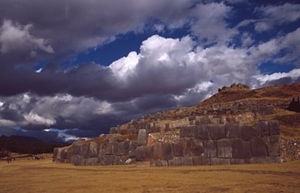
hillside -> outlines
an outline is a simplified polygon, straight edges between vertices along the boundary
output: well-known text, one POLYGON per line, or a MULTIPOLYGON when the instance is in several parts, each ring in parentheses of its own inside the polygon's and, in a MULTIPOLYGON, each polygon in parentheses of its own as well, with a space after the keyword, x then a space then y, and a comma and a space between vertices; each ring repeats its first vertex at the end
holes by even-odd
POLYGON ((232 116, 253 112, 257 113, 257 116, 252 119, 247 119, 251 123, 256 120, 262 119, 265 120, 272 120, 274 119, 279 121, 281 128, 281 137, 288 139, 300 139, 300 113, 287 110, 287 109, 293 98, 300 96, 300 83, 295 83, 288 85, 277 85, 256 89, 250 89, 248 86, 240 84, 234 84, 229 87, 224 87, 219 89, 219 92, 195 106, 189 107, 184 107, 177 109, 144 116, 141 120, 136 120, 139 122, 141 121, 150 122, 154 120, 174 120, 183 119, 184 117, 199 116, 207 115, 208 116, 220 116, 225 114, 228 118, 232 116))
POLYGON ((54 149, 54 161, 79 165, 117 165, 131 163, 135 163, 139 166, 165 166, 188 165, 207 165, 261 163, 276 163, 289 160, 300 159, 300 115, 299 110, 300 83, 295 83, 290 85, 272 86, 251 90, 248 86, 240 84, 234 84, 229 87, 220 88, 218 93, 194 106, 180 108, 173 110, 146 115, 137 120, 132 120, 128 123, 111 128, 110 133, 88 141, 80 140, 67 147, 54 149), (295 109, 292 111, 286 109, 295 109))

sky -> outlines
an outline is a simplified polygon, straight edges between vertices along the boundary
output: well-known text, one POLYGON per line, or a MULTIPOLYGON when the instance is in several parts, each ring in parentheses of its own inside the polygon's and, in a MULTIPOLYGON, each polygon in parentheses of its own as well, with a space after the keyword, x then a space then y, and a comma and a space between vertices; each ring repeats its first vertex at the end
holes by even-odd
POLYGON ((96 137, 101 134, 109 132, 109 128, 138 118, 143 115, 196 104, 217 92, 218 88, 236 83, 242 83, 254 88, 277 84, 286 84, 300 81, 300 3, 296 0, 263 1, 259 0, 114 0, 104 0, 0 0, 0 135, 23 135, 36 137, 42 140, 55 141, 96 137))

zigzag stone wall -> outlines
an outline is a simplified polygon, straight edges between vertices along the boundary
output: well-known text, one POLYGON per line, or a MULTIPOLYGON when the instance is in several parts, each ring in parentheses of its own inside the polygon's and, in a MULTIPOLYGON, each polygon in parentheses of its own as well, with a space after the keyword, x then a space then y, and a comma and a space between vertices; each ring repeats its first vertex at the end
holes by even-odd
POLYGON ((67 163, 71 163, 74 165, 119 165, 133 163, 135 162, 135 151, 138 145, 137 140, 137 136, 123 136, 112 134, 100 136, 97 141, 89 141, 79 140, 75 142, 71 145, 66 147, 58 148, 54 148, 54 156, 53 161, 58 162, 67 163))
MULTIPOLYGON (((102 135, 97 140, 89 141, 84 141, 80 140, 67 147, 59 148, 54 148, 54 161, 58 162, 69 163, 76 165, 120 165, 124 164, 135 163, 139 166, 162 166, 185 165, 206 165, 229 164, 260 163, 281 162, 280 153, 280 130, 278 121, 260 121, 251 126, 243 125, 228 122, 225 124, 195 124, 177 125, 176 128, 168 130, 164 126, 163 130, 156 129, 160 132, 153 132, 153 129, 138 128, 138 133, 129 135, 114 134, 102 135)), ((158 128, 153 125, 153 128, 158 128)))
MULTIPOLYGON (((138 146, 136 150, 136 160, 138 166, 162 166, 185 165, 209 165, 232 164, 257 163, 264 163, 281 162, 280 153, 280 129, 277 121, 260 121, 252 126, 240 125, 232 123, 224 124, 206 124, 183 127, 181 128, 179 133, 175 133, 171 135, 178 135, 177 140, 169 141, 160 140, 161 138, 152 139, 148 137, 148 142, 151 141, 145 145, 138 146)), ((153 134, 149 136, 153 138, 153 134)))

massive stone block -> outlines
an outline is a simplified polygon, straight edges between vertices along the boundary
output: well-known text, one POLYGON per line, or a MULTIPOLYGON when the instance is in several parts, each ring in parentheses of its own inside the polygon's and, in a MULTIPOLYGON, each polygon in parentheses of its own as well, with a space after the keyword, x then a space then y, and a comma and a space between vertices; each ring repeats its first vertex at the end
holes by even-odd
POLYGON ((272 135, 274 136, 270 136, 267 138, 268 148, 269 156, 273 157, 277 157, 280 156, 280 136, 278 135, 272 135))
POLYGON ((115 155, 105 155, 107 156, 103 157, 103 161, 104 165, 114 165, 114 163, 115 155))
POLYGON ((182 138, 179 142, 175 143, 172 144, 172 148, 174 157, 180 157, 184 156, 185 144, 185 140, 182 140, 182 138))
POLYGON ((90 166, 94 166, 99 165, 98 158, 96 157, 91 157, 93 158, 88 158, 86 161, 86 165, 90 166))
POLYGON ((210 165, 230 165, 230 159, 220 158, 210 158, 210 165))
POLYGON ((121 156, 124 155, 128 155, 130 148, 130 143, 129 141, 125 141, 123 142, 119 142, 118 145, 117 151, 117 155, 121 156))
POLYGON ((141 146, 146 145, 147 143, 148 138, 148 134, 146 130, 147 129, 140 129, 138 133, 138 145, 141 146))
POLYGON ((217 140, 225 138, 225 126, 221 124, 209 124, 208 126, 207 124, 208 131, 210 134, 212 140, 217 140))
POLYGON ((136 150, 137 146, 138 148, 138 143, 134 141, 130 141, 129 146, 129 158, 135 158, 136 150))
POLYGON ((252 156, 257 157, 269 156, 268 155, 268 148, 266 143, 262 138, 256 137, 254 138, 250 141, 252 156))
POLYGON ((162 147, 163 149, 163 159, 166 160, 171 160, 173 158, 172 145, 171 143, 163 143, 162 147))
POLYGON ((106 150, 106 154, 109 155, 115 155, 117 154, 118 146, 118 142, 114 139, 110 139, 108 143, 107 142, 106 150))
POLYGON ((203 144, 202 142, 198 140, 193 138, 190 138, 186 140, 186 144, 185 155, 186 157, 199 156, 204 154, 204 149, 203 144))
POLYGON ((192 156, 193 164, 194 165, 209 165, 210 161, 209 163, 209 158, 208 158, 201 156, 194 156, 193 158, 192 156))
POLYGON ((98 153, 98 144, 94 142, 90 142, 89 145, 88 157, 97 157, 98 153))
POLYGON ((74 155, 73 157, 72 155, 70 162, 74 165, 76 166, 85 165, 86 161, 86 159, 82 156, 78 155, 74 155))
POLYGON ((164 154, 163 150, 163 146, 162 142, 156 142, 153 146, 153 159, 155 160, 159 160, 163 159, 164 155, 162 154, 164 154))
POLYGON ((188 126, 190 127, 185 127, 181 129, 180 130, 180 138, 189 137, 187 138, 194 137, 194 128, 196 127, 192 126, 188 126))
POLYGON ((136 153, 136 160, 139 161, 147 161, 152 159, 153 157, 153 150, 152 148, 154 147, 150 146, 139 146, 138 148, 137 146, 136 153))
POLYGON ((258 137, 262 137, 269 136, 270 134, 269 130, 268 123, 267 121, 260 121, 256 123, 253 127, 256 133, 255 135, 258 137))
POLYGON ((228 123, 225 125, 226 137, 227 138, 241 138, 242 136, 242 130, 239 126, 238 124, 234 123, 228 123))
POLYGON ((79 155, 84 157, 87 158, 89 157, 88 150, 89 152, 89 143, 84 143, 80 145, 78 144, 72 144, 70 149, 72 155, 79 155))
POLYGON ((163 160, 155 160, 151 162, 150 161, 150 166, 157 167, 164 167, 169 165, 168 162, 169 161, 163 160))
POLYGON ((196 125, 194 128, 194 137, 201 140, 208 140, 210 139, 210 135, 208 131, 207 126, 202 124, 203 125, 196 125))
POLYGON ((268 125, 270 133, 270 135, 279 135, 280 133, 279 121, 275 120, 270 120, 272 121, 269 121, 268 125))
POLYGON ((251 151, 250 144, 249 142, 245 142, 240 139, 236 138, 237 139, 232 139, 232 158, 237 159, 250 159, 252 156, 251 151))
POLYGON ((182 157, 174 157, 173 159, 168 161, 169 162, 169 166, 178 166, 183 165, 182 157))
POLYGON ((217 155, 217 149, 216 142, 212 140, 207 140, 209 141, 204 141, 204 153, 205 157, 211 158, 212 157, 216 157, 217 155))
POLYGON ((192 157, 182 157, 182 165, 193 165, 193 161, 192 157))
POLYGON ((246 163, 244 159, 230 159, 230 164, 245 164, 246 163))
POLYGON ((217 141, 217 156, 220 158, 231 158, 232 156, 232 149, 231 140, 229 139, 222 139, 217 141))
POLYGON ((243 126, 242 127, 242 139, 245 141, 249 141, 254 137, 256 132, 255 131, 253 128, 253 127, 245 125, 243 126))
POLYGON ((279 157, 275 157, 263 156, 261 157, 252 157, 249 161, 249 163, 253 164, 260 163, 279 163, 281 162, 281 158, 279 157))

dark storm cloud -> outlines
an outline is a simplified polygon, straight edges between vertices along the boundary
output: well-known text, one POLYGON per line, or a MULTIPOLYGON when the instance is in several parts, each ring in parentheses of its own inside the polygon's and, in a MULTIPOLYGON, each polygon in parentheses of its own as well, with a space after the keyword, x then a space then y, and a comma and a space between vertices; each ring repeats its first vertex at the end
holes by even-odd
MULTIPOLYGON (((254 42, 250 34, 242 32, 239 27, 229 27, 227 20, 235 14, 233 4, 247 2, 242 0, 228 0, 223 2, 201 1, 163 0, 143 1, 139 0, 83 1, 55 0, 51 1, 30 0, 1 0, 0 5, 0 127, 7 128, 21 127, 27 130, 27 134, 52 138, 61 137, 58 131, 52 132, 53 128, 60 129, 66 134, 87 137, 108 132, 109 128, 146 114, 178 107, 193 105, 214 93, 220 87, 236 82, 249 83, 252 87, 279 82, 295 81, 300 72, 295 70, 285 74, 261 75, 258 68, 262 62, 276 60, 280 63, 294 61, 299 62, 299 42, 300 28, 287 34, 281 33, 269 39, 254 42), (109 43, 118 36, 129 32, 142 33, 146 30, 166 30, 179 29, 183 26, 187 27, 190 33, 179 39, 168 38, 154 35, 143 41, 138 53, 133 51, 126 56, 115 61, 109 66, 93 63, 83 63, 73 67, 72 62, 76 55, 109 43), (237 34, 243 47, 227 45, 237 34), (286 56, 274 57, 283 50, 290 52, 286 56), (72 64, 68 67, 63 66, 66 60, 72 64), (39 64, 42 69, 38 69, 39 64)), ((261 17, 243 22, 238 26, 249 27, 254 25, 259 33, 267 32, 276 26, 297 21, 299 17, 299 5, 286 4, 281 6, 268 6, 260 8, 261 17), (279 15, 286 16, 284 21, 280 20, 279 15)), ((11 130, 16 134, 24 131, 11 130)))

